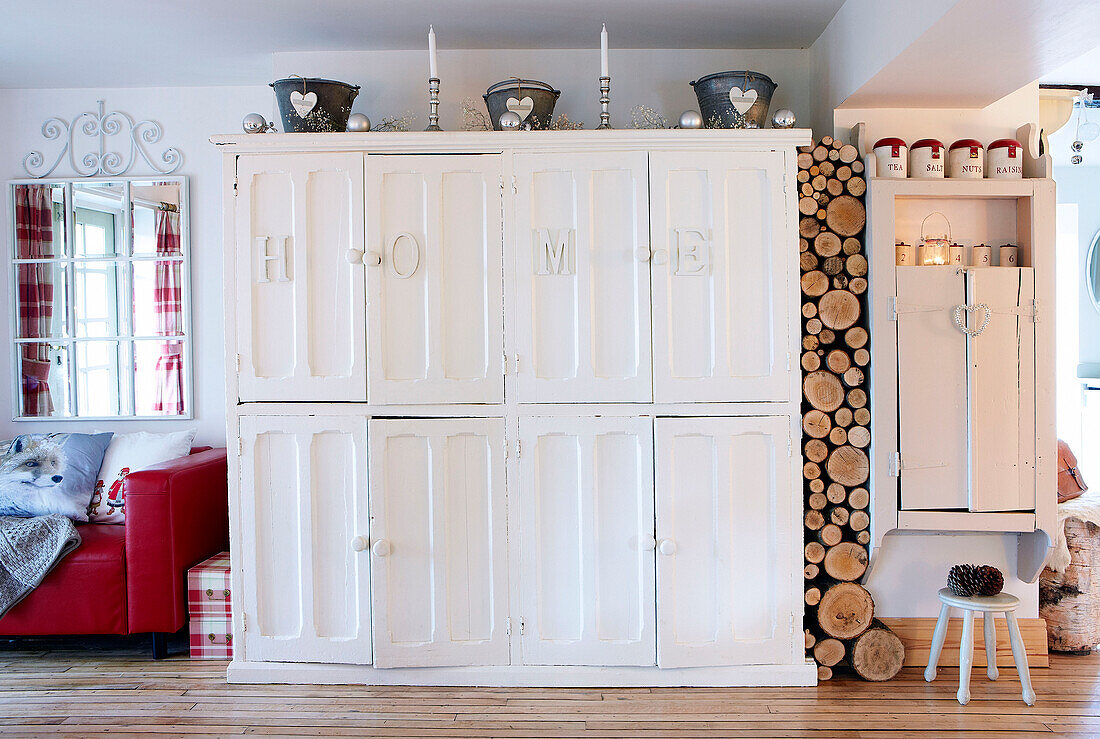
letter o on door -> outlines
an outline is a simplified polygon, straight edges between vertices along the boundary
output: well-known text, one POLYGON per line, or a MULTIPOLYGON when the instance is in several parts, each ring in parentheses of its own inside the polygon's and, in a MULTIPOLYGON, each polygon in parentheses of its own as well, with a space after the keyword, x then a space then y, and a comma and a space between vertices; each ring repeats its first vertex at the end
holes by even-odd
POLYGON ((407 232, 401 232, 396 235, 391 243, 390 252, 390 264, 393 275, 400 279, 407 279, 415 274, 419 266, 421 258, 421 248, 415 236, 407 232))

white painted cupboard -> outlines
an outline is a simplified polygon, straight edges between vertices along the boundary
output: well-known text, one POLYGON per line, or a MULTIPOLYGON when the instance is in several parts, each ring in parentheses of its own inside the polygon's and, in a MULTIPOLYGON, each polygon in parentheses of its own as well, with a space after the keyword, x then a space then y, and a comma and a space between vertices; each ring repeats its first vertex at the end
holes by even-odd
POLYGON ((669 685, 812 684, 817 676, 802 649, 798 378, 790 359, 797 347, 796 211, 792 202, 795 146, 809 142, 807 131, 632 131, 516 134, 281 135, 216 138, 226 151, 226 252, 229 433, 241 451, 231 462, 233 578, 243 597, 233 616, 237 647, 230 680, 388 684, 669 685))
POLYGON ((1041 381, 1054 376, 1055 206, 1054 181, 1036 176, 1015 181, 870 179, 868 192, 869 286, 874 360, 871 366, 872 441, 871 446, 871 566, 885 535, 893 529, 938 532, 1000 532, 1017 535, 1017 576, 1026 582, 1036 581, 1053 543, 1056 520, 1056 449, 1054 383, 1041 381), (954 238, 967 249, 966 266, 896 266, 894 255, 895 242, 918 243, 923 220, 935 212, 948 219, 954 238), (1018 266, 970 264, 969 248, 977 244, 1018 246, 1018 266))

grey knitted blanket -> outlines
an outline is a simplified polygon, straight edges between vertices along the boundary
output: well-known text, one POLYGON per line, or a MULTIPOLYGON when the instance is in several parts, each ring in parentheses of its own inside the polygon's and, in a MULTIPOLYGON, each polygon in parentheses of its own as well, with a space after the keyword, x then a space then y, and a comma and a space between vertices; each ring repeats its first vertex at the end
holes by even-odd
POLYGON ((58 562, 80 544, 81 538, 71 520, 59 514, 52 514, 46 516, 27 518, 0 515, 0 618, 39 584, 58 562))

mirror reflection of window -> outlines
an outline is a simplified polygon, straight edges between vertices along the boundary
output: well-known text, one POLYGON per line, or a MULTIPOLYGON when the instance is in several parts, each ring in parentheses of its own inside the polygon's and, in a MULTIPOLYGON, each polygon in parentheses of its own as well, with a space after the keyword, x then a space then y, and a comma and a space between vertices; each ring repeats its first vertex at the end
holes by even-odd
POLYGON ((184 178, 160 180, 93 180, 13 184, 15 285, 18 325, 15 351, 19 377, 17 404, 19 417, 178 417, 190 415, 187 321, 184 178))

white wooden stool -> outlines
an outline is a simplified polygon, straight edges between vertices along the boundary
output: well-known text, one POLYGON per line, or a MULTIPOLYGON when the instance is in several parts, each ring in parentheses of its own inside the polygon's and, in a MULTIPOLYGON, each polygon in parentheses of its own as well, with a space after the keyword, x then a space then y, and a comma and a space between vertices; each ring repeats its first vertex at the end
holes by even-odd
POLYGON ((994 613, 1004 613, 1007 624, 1012 652, 1021 683, 1023 700, 1028 705, 1035 705, 1035 694, 1031 684, 1025 648, 1014 613, 1019 604, 1019 598, 1005 592, 994 596, 977 596, 967 597, 955 595, 947 588, 942 588, 937 592, 942 605, 932 641, 928 664, 925 673, 925 680, 931 683, 936 677, 938 661, 945 641, 951 607, 963 610, 964 620, 960 646, 960 673, 957 697, 960 704, 966 705, 970 699, 969 683, 973 659, 974 613, 979 612, 983 613, 984 636, 987 665, 987 674, 990 680, 996 680, 999 674, 996 664, 996 639, 994 613))

